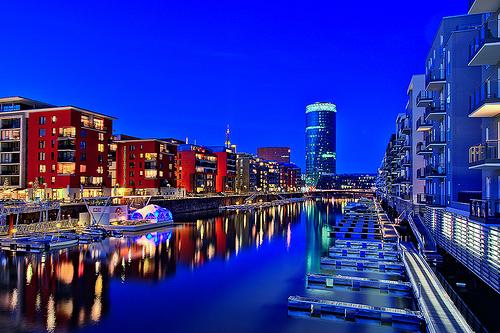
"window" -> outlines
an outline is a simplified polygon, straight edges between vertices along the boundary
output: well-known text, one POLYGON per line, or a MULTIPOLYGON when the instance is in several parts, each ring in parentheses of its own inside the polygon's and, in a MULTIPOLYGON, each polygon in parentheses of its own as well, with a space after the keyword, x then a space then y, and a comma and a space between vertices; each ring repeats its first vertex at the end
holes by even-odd
POLYGON ((57 120, 57 117, 56 116, 52 116, 52 123, 55 124, 57 120))
POLYGON ((39 172, 41 173, 45 173, 46 171, 46 166, 44 164, 40 164, 39 167, 39 172))
POLYGON ((44 161, 45 159, 45 152, 39 152, 39 157, 38 155, 39 161, 44 161))
POLYGON ((151 169, 146 169, 145 172, 145 178, 156 178, 157 176, 157 170, 151 169))
POLYGON ((162 177, 163 177, 163 171, 159 171, 159 176, 162 177))
POLYGON ((57 165, 53 164, 51 166, 51 171, 54 172, 56 171, 56 166, 57 165))
POLYGON ((98 151, 100 152, 104 152, 104 144, 98 144, 98 151))
POLYGON ((51 148, 55 148, 55 140, 51 140, 51 148))
POLYGON ((98 133, 98 137, 99 141, 104 141, 104 133, 98 133))
POLYGON ((57 172, 59 174, 74 174, 75 172, 75 163, 58 163, 57 172))
POLYGON ((82 152, 80 156, 80 161, 86 161, 86 153, 84 152, 82 152))
POLYGON ((81 141, 80 144, 80 149, 86 149, 86 141, 81 141))
POLYGON ((80 131, 81 138, 82 137, 87 137, 87 130, 83 129, 80 131))
POLYGON ((44 149, 45 147, 45 141, 41 140, 40 142, 39 140, 39 147, 40 149, 44 149))
POLYGON ((132 171, 129 172, 129 177, 134 177, 134 172, 132 171))
POLYGON ((39 123, 40 125, 44 125, 46 122, 46 117, 44 116, 40 116, 39 119, 39 123))
POLYGON ((82 173, 86 172, 86 165, 80 165, 80 172, 82 173))
POLYGON ((102 165, 101 167, 100 165, 97 169, 97 173, 99 174, 103 174, 104 172, 102 165))
POLYGON ((141 175, 139 176, 143 176, 143 171, 141 170, 139 174, 141 175))
POLYGON ((56 128, 52 128, 52 135, 56 135, 57 131, 57 129, 56 128))
POLYGON ((98 159, 97 159, 99 163, 102 163, 103 161, 103 155, 98 155, 98 159))
POLYGON ((56 180, 56 177, 52 176, 51 179, 51 183, 54 184, 56 180))
POLYGON ((44 137, 46 133, 46 130, 44 129, 39 129, 39 135, 40 137, 44 137))

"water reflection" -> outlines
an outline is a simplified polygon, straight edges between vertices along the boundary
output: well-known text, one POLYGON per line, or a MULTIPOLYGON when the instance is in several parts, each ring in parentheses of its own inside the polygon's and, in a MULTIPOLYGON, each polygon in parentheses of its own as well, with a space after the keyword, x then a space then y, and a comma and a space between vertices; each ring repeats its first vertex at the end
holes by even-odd
POLYGON ((0 251, 0 331, 69 331, 75 328, 98 322, 107 316, 110 310, 110 283, 115 280, 125 284, 134 280, 158 282, 175 275, 178 270, 194 270, 214 260, 228 260, 248 249, 254 251, 277 237, 284 239, 288 250, 293 239, 292 226, 300 221, 301 205, 297 203, 249 213, 232 213, 196 220, 171 229, 146 235, 116 239, 108 239, 100 243, 81 246, 72 250, 66 250, 43 255, 28 254, 24 255, 0 251))

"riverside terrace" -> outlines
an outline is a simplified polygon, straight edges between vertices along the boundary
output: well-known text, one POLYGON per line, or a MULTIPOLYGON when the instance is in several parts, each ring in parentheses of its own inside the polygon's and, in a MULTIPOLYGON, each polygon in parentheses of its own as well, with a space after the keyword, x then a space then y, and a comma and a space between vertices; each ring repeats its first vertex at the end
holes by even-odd
POLYGON ((334 244, 329 250, 329 257, 321 259, 321 272, 308 274, 306 278, 308 289, 319 290, 318 297, 290 296, 288 300, 288 311, 290 316, 308 316, 336 320, 342 319, 354 321, 365 320, 392 326, 397 329, 434 332, 473 332, 439 283, 429 266, 411 244, 400 245, 398 231, 377 202, 365 199, 347 207, 341 220, 336 223, 329 235, 334 244), (378 290, 389 299, 397 297, 407 300, 403 302, 387 303, 392 306, 381 306, 371 303, 371 297, 365 297, 363 303, 346 302, 337 298, 339 288, 348 289, 361 294, 378 290))

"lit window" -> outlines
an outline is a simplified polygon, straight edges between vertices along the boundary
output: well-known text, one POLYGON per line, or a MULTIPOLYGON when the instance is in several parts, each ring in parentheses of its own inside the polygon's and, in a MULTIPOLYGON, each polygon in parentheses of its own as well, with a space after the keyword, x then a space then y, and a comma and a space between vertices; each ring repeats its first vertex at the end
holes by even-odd
POLYGON ((40 164, 39 167, 39 172, 41 173, 45 173, 46 171, 46 166, 44 164, 40 164))
POLYGON ((80 165, 80 172, 82 173, 86 172, 86 165, 80 165))
POLYGON ((57 119, 57 117, 56 116, 52 116, 52 123, 56 123, 57 119))
POLYGON ((98 151, 100 152, 104 152, 104 144, 98 144, 98 151))

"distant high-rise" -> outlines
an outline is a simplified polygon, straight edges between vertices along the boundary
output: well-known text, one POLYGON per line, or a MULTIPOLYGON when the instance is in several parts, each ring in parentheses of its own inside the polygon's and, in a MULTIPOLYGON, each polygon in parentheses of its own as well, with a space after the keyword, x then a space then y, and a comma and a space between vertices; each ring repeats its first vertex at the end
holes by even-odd
POLYGON ((322 180, 330 178, 336 174, 336 105, 328 102, 317 102, 306 107, 306 185, 313 187, 321 187, 322 180))
POLYGON ((257 149, 257 155, 261 158, 270 161, 275 161, 281 163, 290 163, 290 148, 288 147, 261 147, 257 149))

